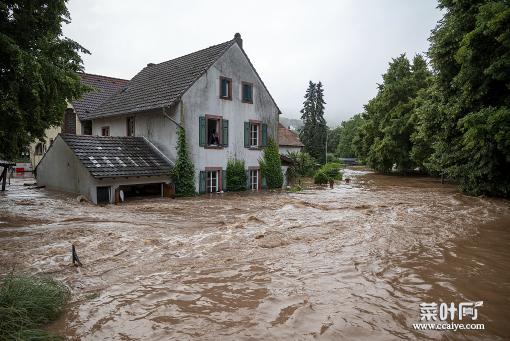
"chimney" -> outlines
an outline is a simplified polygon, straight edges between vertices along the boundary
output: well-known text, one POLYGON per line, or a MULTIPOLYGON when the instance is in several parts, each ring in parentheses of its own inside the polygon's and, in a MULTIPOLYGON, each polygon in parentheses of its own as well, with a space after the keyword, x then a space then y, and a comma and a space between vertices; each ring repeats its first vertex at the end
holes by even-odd
POLYGON ((234 38, 240 47, 243 48, 243 41, 242 41, 240 33, 236 33, 234 37, 234 38))

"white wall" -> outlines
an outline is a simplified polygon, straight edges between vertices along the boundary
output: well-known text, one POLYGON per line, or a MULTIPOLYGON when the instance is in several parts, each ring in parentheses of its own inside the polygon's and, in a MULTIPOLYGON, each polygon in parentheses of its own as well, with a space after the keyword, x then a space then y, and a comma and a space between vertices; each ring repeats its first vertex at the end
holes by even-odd
POLYGON ((65 142, 59 134, 55 140, 50 150, 44 156, 36 168, 36 174, 37 184, 51 188, 79 194, 92 198, 91 187, 94 180, 93 178, 78 158, 65 142))
POLYGON ((290 152, 296 152, 300 153, 302 151, 302 147, 286 146, 279 146, 279 152, 280 154, 285 156, 286 155, 290 152))
MULTIPOLYGON (((182 97, 178 104, 171 108, 166 110, 166 114, 174 119, 185 127, 191 159, 196 168, 195 179, 197 192, 199 185, 199 172, 207 167, 220 167, 225 170, 228 158, 235 156, 246 161, 246 167, 253 166, 258 166, 258 159, 262 157, 262 150, 250 150, 244 147, 244 122, 250 120, 259 120, 268 125, 268 137, 278 142, 278 110, 238 45, 234 44, 223 56, 216 61, 213 65, 182 97), (229 145, 223 149, 208 149, 199 146, 199 117, 206 115, 221 116, 229 121, 229 145), (232 100, 220 99, 220 76, 232 78, 232 100), (242 81, 253 83, 253 104, 242 103, 242 81)), ((135 136, 144 136, 148 139, 168 157, 173 161, 177 158, 176 146, 177 142, 177 125, 164 117, 162 108, 135 114, 135 136)), ((133 114, 93 120, 93 135, 101 135, 101 127, 110 126, 110 136, 126 136, 126 118, 133 114)))

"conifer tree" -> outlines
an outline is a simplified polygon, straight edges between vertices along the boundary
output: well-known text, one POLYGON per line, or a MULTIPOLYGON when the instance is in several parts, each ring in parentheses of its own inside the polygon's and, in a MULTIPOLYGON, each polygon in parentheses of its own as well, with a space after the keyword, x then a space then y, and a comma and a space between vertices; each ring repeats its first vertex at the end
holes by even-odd
POLYGON ((309 87, 306 92, 304 106, 301 112, 304 125, 300 133, 300 140, 305 146, 304 151, 308 153, 320 163, 325 163, 326 159, 326 143, 328 127, 324 118, 325 102, 323 96, 322 82, 316 84, 311 81, 309 83, 309 87))

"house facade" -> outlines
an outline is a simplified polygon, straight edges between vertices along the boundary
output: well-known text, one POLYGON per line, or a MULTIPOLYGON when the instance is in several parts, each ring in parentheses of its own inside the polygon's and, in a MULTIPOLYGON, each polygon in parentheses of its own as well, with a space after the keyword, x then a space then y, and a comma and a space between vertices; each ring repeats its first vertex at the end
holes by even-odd
POLYGON ((37 140, 29 146, 32 169, 35 169, 54 141, 59 134, 92 135, 92 123, 88 119, 88 115, 110 96, 128 81, 126 80, 103 76, 88 74, 78 73, 83 83, 94 87, 101 91, 84 94, 82 100, 74 100, 68 103, 61 126, 48 128, 45 132, 46 141, 37 140))
POLYGON ((304 145, 299 139, 297 135, 287 129, 281 124, 279 124, 279 153, 282 155, 286 155, 290 152, 295 152, 299 153, 303 151, 304 145))
POLYGON ((260 175, 259 161, 269 138, 278 141, 278 122, 280 111, 243 49, 241 36, 236 34, 234 39, 160 64, 149 64, 132 79, 88 116, 92 121, 92 135, 144 137, 173 162, 177 159, 177 130, 182 127, 185 131, 191 160, 195 166, 195 176, 196 190, 203 194, 226 190, 226 166, 229 158, 244 159, 248 176, 247 189, 262 189, 265 184, 260 175))

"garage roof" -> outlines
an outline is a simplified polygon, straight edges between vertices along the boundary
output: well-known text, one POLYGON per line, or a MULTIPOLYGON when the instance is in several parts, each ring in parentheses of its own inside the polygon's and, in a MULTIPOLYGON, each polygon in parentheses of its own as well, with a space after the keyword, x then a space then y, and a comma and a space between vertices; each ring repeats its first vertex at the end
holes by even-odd
POLYGON ((59 134, 84 165, 94 178, 107 178, 133 176, 145 176, 168 175, 175 164, 153 145, 145 137, 116 137, 73 135, 59 134))

